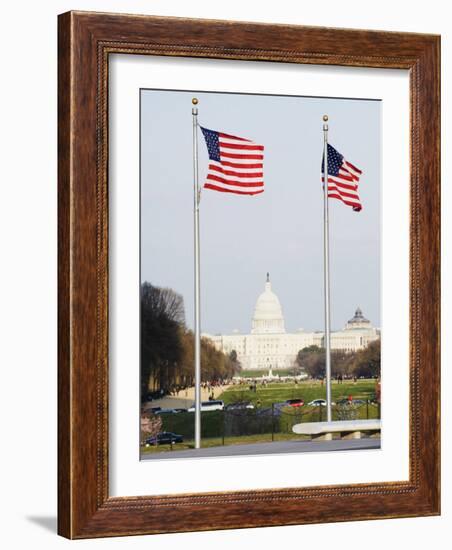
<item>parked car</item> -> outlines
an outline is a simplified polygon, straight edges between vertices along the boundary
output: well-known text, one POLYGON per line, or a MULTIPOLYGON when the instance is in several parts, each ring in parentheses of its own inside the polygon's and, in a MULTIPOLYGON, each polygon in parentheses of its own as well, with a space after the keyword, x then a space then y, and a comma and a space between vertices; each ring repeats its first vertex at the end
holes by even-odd
POLYGON ((251 409, 255 409, 255 405, 249 402, 235 402, 237 403, 232 403, 225 406, 225 410, 238 410, 251 409))
POLYGON ((162 408, 154 413, 157 415, 172 414, 176 414, 181 412, 186 411, 186 409, 174 408, 162 408))
MULTIPOLYGON (((323 406, 323 408, 327 404, 325 399, 316 399, 308 403, 309 406, 317 407, 318 406, 323 406)), ((333 402, 332 404, 334 404, 333 402)))
POLYGON ((151 412, 155 414, 159 412, 157 411, 161 411, 161 407, 157 406, 156 407, 152 407, 148 409, 147 408, 147 412, 151 412))
POLYGON ((297 407, 305 406, 304 405, 304 400, 300 398, 298 399, 287 399, 285 403, 286 406, 297 407))
MULTIPOLYGON (((223 410, 224 408, 224 402, 220 400, 212 400, 210 401, 203 401, 201 404, 201 411, 206 411, 223 410)), ((195 404, 193 404, 188 410, 188 412, 194 412, 195 410, 195 404)))
POLYGON ((351 404, 356 405, 360 405, 365 404, 365 401, 360 399, 352 399, 345 398, 338 400, 336 404, 339 405, 349 405, 351 404))
POLYGON ((172 432, 161 432, 156 436, 152 436, 146 439, 145 444, 147 446, 158 444, 166 444, 183 443, 183 436, 172 432))

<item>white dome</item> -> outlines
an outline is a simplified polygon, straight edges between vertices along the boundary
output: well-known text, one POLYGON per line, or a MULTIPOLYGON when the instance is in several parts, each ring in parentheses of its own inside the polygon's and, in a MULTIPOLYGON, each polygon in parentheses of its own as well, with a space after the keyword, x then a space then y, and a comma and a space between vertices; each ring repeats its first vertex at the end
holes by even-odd
POLYGON ((271 289, 271 284, 269 280, 269 276, 267 273, 267 279, 264 292, 258 297, 255 308, 252 324, 251 334, 274 333, 284 333, 285 331, 283 314, 279 299, 271 289))

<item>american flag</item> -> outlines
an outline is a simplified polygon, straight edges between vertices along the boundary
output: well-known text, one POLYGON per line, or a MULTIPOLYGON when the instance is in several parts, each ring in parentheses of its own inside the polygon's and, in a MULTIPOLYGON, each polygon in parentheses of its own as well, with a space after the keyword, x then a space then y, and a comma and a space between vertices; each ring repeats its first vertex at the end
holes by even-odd
POLYGON ((263 171, 263 154, 264 146, 247 139, 201 127, 206 143, 210 160, 204 188, 222 192, 244 195, 255 195, 264 192, 263 171))
MULTIPOLYGON (((352 207, 354 211, 359 212, 362 208, 358 192, 358 184, 362 171, 349 162, 333 147, 327 143, 328 167, 328 197, 338 199, 347 205, 352 207)), ((321 180, 324 181, 324 159, 322 159, 322 175, 321 180)))

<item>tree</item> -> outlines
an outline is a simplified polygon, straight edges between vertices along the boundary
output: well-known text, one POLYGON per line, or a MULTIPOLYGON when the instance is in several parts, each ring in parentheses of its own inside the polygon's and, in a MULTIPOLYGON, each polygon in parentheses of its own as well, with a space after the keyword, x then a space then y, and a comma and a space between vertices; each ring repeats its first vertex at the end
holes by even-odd
POLYGON ((233 373, 234 375, 238 373, 242 370, 242 366, 239 360, 238 361, 238 356, 236 350, 232 350, 229 355, 229 360, 231 361, 232 365, 233 373))
MULTIPOLYGON (((141 392, 143 400, 149 390, 151 380, 156 388, 166 391, 182 386, 192 385, 194 377, 194 335, 192 331, 187 329, 185 325, 184 307, 182 297, 171 289, 156 287, 147 282, 142 284, 141 291, 141 392)), ((213 343, 208 338, 201 338, 201 373, 203 381, 213 381, 232 377, 241 367, 235 351, 228 355, 216 349, 213 343)))
POLYGON ((141 416, 141 441, 143 442, 149 437, 154 437, 157 445, 157 436, 160 432, 162 428, 162 417, 158 416, 151 413, 147 413, 143 412, 141 416))
POLYGON ((353 374, 357 377, 373 378, 380 377, 381 369, 381 341, 379 339, 372 342, 365 348, 357 352, 353 365, 353 374))
POLYGON ((333 377, 350 375, 352 372, 354 362, 356 355, 355 351, 350 351, 334 350, 331 354, 331 365, 332 373, 333 377))
POLYGON ((193 332, 184 328, 179 332, 182 345, 182 356, 179 363, 179 371, 180 381, 182 386, 191 386, 194 382, 194 337, 193 332))
POLYGON ((154 286, 147 282, 144 282, 141 288, 141 306, 155 318, 159 319, 163 319, 177 323, 179 325, 183 325, 185 321, 184 305, 182 296, 169 288, 162 288, 154 286))
POLYGON ((323 378, 325 375, 325 350, 315 345, 313 345, 304 348, 298 352, 296 360, 297 364, 312 378, 323 378))
MULTIPOLYGON (((325 349, 314 345, 301 349, 297 355, 296 362, 300 368, 304 369, 307 374, 313 378, 324 378, 326 370, 326 356, 325 349)), ((354 365, 355 353, 338 350, 331 351, 331 370, 334 377, 339 375, 343 376, 349 374, 352 370, 354 365)))
POLYGON ((168 390, 174 382, 174 365, 179 362, 183 354, 180 332, 184 324, 184 311, 183 298, 171 289, 157 287, 145 282, 141 288, 141 374, 142 396, 149 388, 149 381, 151 377, 158 381, 158 387, 168 390))
POLYGON ((231 355, 227 355, 216 349, 212 342, 206 338, 202 338, 201 343, 201 358, 202 380, 207 381, 216 381, 227 378, 231 378, 241 367, 238 361, 236 352, 232 353, 232 360, 231 355))

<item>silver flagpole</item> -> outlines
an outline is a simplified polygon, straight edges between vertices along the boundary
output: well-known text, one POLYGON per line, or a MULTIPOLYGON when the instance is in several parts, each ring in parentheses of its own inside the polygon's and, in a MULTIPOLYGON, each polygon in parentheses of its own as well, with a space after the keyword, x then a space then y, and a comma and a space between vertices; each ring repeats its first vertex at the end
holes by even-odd
POLYGON ((198 124, 197 120, 198 110, 196 106, 198 103, 198 98, 192 98, 192 104, 194 105, 192 109, 193 121, 193 165, 194 187, 194 278, 195 288, 194 287, 195 300, 194 308, 195 356, 195 448, 201 448, 201 342, 200 319, 200 248, 199 225, 199 212, 200 194, 198 176, 198 141, 197 134, 198 124))
POLYGON ((324 279, 325 331, 326 370, 326 391, 327 413, 327 421, 332 422, 331 395, 331 350, 330 327, 330 301, 329 244, 329 228, 328 195, 328 115, 323 115, 324 151, 324 279))

